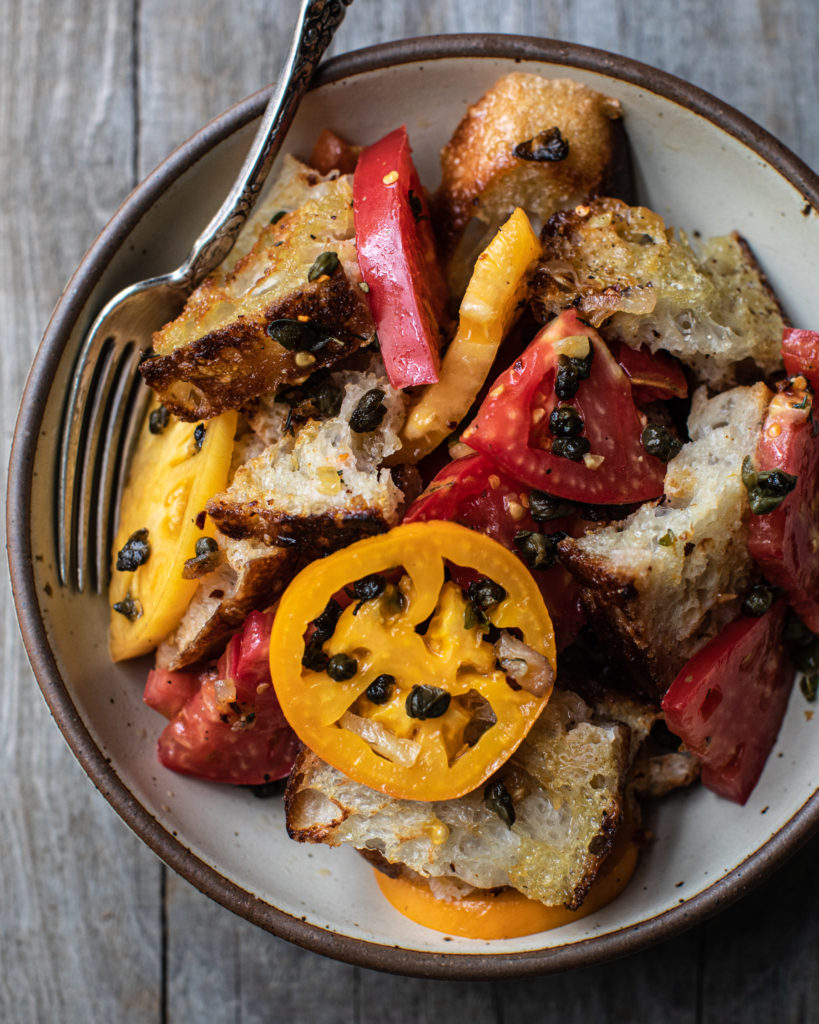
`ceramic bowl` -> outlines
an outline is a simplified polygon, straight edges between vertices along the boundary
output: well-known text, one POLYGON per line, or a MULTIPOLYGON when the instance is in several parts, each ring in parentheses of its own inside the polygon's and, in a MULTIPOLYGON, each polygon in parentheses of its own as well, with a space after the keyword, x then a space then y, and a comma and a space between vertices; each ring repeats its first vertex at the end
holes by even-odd
MULTIPOLYGON (((247 792, 174 775, 158 765, 153 748, 163 720, 141 703, 146 662, 111 665, 106 649, 106 597, 62 589, 56 580, 54 539, 55 451, 64 394, 82 336, 102 303, 124 285, 177 266, 233 179, 268 95, 264 90, 232 108, 185 143, 128 197, 83 260, 56 308, 31 371, 16 432, 9 487, 9 538, 15 598, 28 654, 53 715, 85 770, 121 816, 168 864, 216 900, 277 935, 342 960, 396 972, 434 976, 486 978, 566 969, 624 954, 680 931, 749 890, 819 826, 819 746, 802 697, 795 691, 779 738, 756 791, 742 808, 699 788, 671 796, 647 812, 655 840, 643 854, 632 883, 614 903, 593 915, 551 932, 495 942, 448 938, 401 918, 379 895, 369 868, 354 851, 298 845, 286 838, 281 800, 257 800, 247 792)), ((515 69, 575 78, 622 101, 641 199, 675 225, 708 235, 740 230, 749 241, 795 324, 812 327, 819 265, 819 178, 773 138, 727 105, 676 78, 620 57, 564 43, 513 37, 462 36, 403 41, 330 60, 300 111, 284 149, 306 156, 320 127, 329 125, 363 144, 406 122, 423 181, 433 188, 438 178, 438 153, 467 106, 500 76, 515 69)))

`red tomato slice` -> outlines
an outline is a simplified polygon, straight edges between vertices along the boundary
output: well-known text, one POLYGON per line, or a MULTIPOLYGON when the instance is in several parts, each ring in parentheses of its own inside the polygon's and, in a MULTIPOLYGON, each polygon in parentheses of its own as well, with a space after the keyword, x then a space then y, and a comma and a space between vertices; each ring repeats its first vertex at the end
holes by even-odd
POLYGON ((417 172, 411 159, 411 150, 405 127, 400 127, 361 152, 355 170, 353 186, 357 255, 362 275, 369 289, 368 299, 377 330, 384 363, 391 384, 397 388, 437 382, 440 359, 440 329, 446 319, 447 294, 444 275, 438 263, 427 203, 417 172))
POLYGON ((242 632, 233 637, 215 669, 201 673, 199 687, 163 730, 158 742, 158 757, 164 766, 181 773, 224 783, 253 785, 276 780, 288 774, 299 748, 299 741, 285 720, 273 687, 269 669, 269 640, 273 613, 252 612, 246 621, 242 632), (234 685, 235 699, 224 697, 225 683, 234 685))
MULTIPOLYGON (((404 518, 404 522, 439 520, 453 521, 486 534, 522 557, 514 539, 522 531, 537 533, 576 532, 575 524, 568 517, 537 524, 528 510, 529 490, 501 472, 485 455, 475 454, 452 462, 439 472, 422 495, 412 504, 404 518)), ((532 574, 542 593, 554 625, 558 649, 563 649, 575 639, 585 622, 585 616, 580 605, 580 588, 573 576, 559 564, 550 569, 532 570, 532 574)))
POLYGON ((630 381, 635 403, 641 405, 654 401, 688 397, 688 384, 681 365, 671 355, 662 352, 652 353, 644 346, 634 349, 622 342, 617 342, 611 348, 617 362, 630 381))
POLYGON ((574 310, 568 310, 545 327, 512 366, 492 386, 475 419, 462 437, 470 446, 488 455, 499 467, 523 483, 559 497, 588 504, 626 504, 658 497, 663 491, 665 464, 647 453, 640 438, 646 421, 636 409, 629 381, 597 332, 581 321, 574 310), (580 335, 590 340, 593 356, 589 378, 580 381, 575 397, 561 401, 554 392, 559 359, 555 344, 580 335), (582 437, 587 439, 591 448, 584 460, 576 461, 553 454, 550 415, 557 405, 573 407, 583 420, 582 437))
POLYGON ((718 794, 741 804, 745 803, 756 784, 775 741, 785 712, 794 674, 786 658, 782 642, 785 602, 780 600, 761 618, 742 618, 730 624, 691 659, 671 684, 662 702, 666 725, 703 761, 702 780, 706 786, 718 794))
POLYGON ((797 329, 787 328, 783 330, 782 351, 786 371, 792 378, 802 374, 807 379, 815 393, 819 391, 819 332, 797 329))
POLYGON ((168 671, 156 668, 149 671, 143 695, 144 703, 167 718, 173 718, 199 689, 201 681, 197 673, 178 671, 168 671))
POLYGON ((812 632, 819 632, 819 494, 816 489, 819 478, 819 438, 815 434, 811 394, 807 391, 804 377, 797 377, 788 387, 778 392, 771 401, 756 453, 756 468, 761 472, 778 468, 798 478, 795 488, 772 513, 750 516, 749 550, 768 580, 785 591, 792 607, 812 632))

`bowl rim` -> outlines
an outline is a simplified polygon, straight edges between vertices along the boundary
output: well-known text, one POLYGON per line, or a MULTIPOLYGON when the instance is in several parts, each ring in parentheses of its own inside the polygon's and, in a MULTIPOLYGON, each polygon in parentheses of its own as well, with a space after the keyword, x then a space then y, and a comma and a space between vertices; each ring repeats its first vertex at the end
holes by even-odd
MULTIPOLYGON (((142 217, 165 190, 204 155, 261 114, 273 87, 269 85, 227 109, 178 147, 129 194, 89 248, 65 288, 49 320, 24 389, 12 443, 7 492, 7 539, 12 589, 22 636, 37 681, 56 723, 90 779, 127 824, 166 863, 211 898, 241 916, 294 944, 354 965, 414 976, 474 980, 544 974, 598 963, 636 951, 682 932, 749 892, 819 830, 819 789, 812 795, 782 828, 734 869, 690 899, 639 923, 557 947, 514 953, 438 953, 390 946, 339 934, 282 911, 241 888, 200 859, 158 823, 128 789, 90 735, 71 700, 48 640, 35 586, 29 530, 33 461, 50 386, 65 344, 104 268, 142 217)), ((462 58, 498 58, 546 62, 603 74, 640 87, 702 116, 749 147, 805 197, 805 214, 819 214, 819 178, 805 163, 766 130, 723 101, 676 76, 624 56, 570 42, 525 36, 490 34, 461 34, 396 40, 333 57, 321 67, 313 88, 396 65, 462 58)))

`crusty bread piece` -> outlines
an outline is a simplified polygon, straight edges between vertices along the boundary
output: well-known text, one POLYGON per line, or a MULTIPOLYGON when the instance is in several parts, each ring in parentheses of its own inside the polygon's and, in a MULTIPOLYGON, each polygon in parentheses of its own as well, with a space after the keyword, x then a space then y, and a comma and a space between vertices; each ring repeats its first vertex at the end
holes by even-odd
MULTIPOLYGON (((275 223, 255 224, 249 236, 256 239, 248 252, 222 266, 192 293, 179 317, 153 336, 155 356, 142 362, 140 371, 166 407, 181 418, 191 420, 212 417, 282 385, 303 380, 318 367, 329 366, 374 339, 374 327, 362 283, 355 250, 351 176, 325 177, 291 159, 285 164, 284 178, 272 201, 300 204, 275 223), (305 321, 304 330, 315 331, 306 350, 290 350, 271 338, 267 328, 276 320, 305 321), (328 251, 338 255, 337 268, 311 281, 307 277, 317 258, 328 251)), ((273 207, 268 199, 265 213, 273 207)))
POLYGON ((689 422, 690 441, 667 466, 664 501, 647 503, 624 520, 590 531, 579 539, 565 538, 558 547, 563 562, 583 585, 582 598, 589 618, 598 635, 629 670, 641 692, 660 696, 686 661, 736 615, 752 574, 752 563, 747 547, 748 497, 740 476, 743 457, 754 453, 771 394, 762 382, 749 387, 736 388, 709 399, 704 388, 695 392, 689 422))
POLYGON ((217 541, 225 559, 216 569, 203 578, 178 627, 157 649, 157 667, 172 671, 212 657, 221 651, 230 635, 235 632, 253 609, 270 607, 277 600, 300 566, 300 561, 295 550, 267 546, 254 539, 234 540, 217 532, 217 541))
POLYGON ((572 306, 607 337, 620 338, 633 347, 646 345, 653 351, 662 348, 674 354, 715 390, 741 383, 748 366, 755 368, 751 377, 769 376, 782 369, 780 346, 784 322, 781 307, 746 243, 738 234, 712 238, 701 244, 699 258, 684 237, 667 228, 660 216, 644 207, 631 207, 615 199, 602 198, 553 217, 544 231, 544 253, 531 286, 534 307, 544 319, 572 306))
POLYGON ((456 878, 483 889, 508 884, 547 904, 579 907, 612 843, 622 815, 624 781, 628 763, 629 729, 618 722, 593 722, 591 709, 575 693, 555 691, 542 715, 512 759, 498 773, 513 800, 517 817, 511 828, 483 802, 483 788, 458 799, 430 803, 392 799, 350 780, 306 749, 297 760, 286 793, 287 827, 291 836, 300 841, 351 845, 378 853, 390 863, 402 863, 424 876, 456 878))
MULTIPOLYGON (((381 468, 385 459, 400 448, 398 433, 405 416, 405 397, 390 386, 382 367, 363 371, 340 371, 331 375, 331 381, 345 392, 338 415, 322 420, 311 419, 283 435, 237 469, 227 490, 209 500, 206 510, 222 532, 234 538, 254 537, 265 544, 298 545, 302 554, 339 547, 364 534, 383 531, 396 523, 404 496, 387 468, 381 468), (382 391, 386 413, 378 429, 358 434, 350 427, 350 417, 363 396, 374 388, 382 391)), ((268 405, 258 407, 253 421, 259 430, 268 430, 275 437, 282 416, 268 405)))
POLYGON ((516 206, 523 207, 538 227, 557 210, 572 205, 601 190, 611 191, 618 163, 626 161, 627 150, 620 122, 620 103, 572 80, 550 80, 534 74, 515 72, 502 78, 476 103, 470 107, 441 155, 442 181, 434 200, 436 223, 445 257, 454 267, 453 284, 465 276, 460 268, 473 265, 466 252, 455 251, 473 217, 478 219, 483 228, 464 241, 464 248, 475 256, 516 206), (526 160, 515 154, 515 147, 555 128, 569 148, 565 158, 553 160, 526 160))

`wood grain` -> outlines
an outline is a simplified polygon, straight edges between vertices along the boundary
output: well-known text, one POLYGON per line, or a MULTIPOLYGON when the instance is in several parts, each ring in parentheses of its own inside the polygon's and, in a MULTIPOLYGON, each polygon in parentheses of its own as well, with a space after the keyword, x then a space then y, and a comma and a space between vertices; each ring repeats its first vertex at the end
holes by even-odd
MULTIPOLYGON (((258 1021, 402 1024, 462 1020, 491 1024, 550 1020, 591 1024, 609 1021, 661 1022, 808 1021, 819 1019, 819 927, 817 923, 819 839, 813 841, 767 884, 703 927, 626 960, 550 978, 493 984, 391 979, 322 958, 276 939, 217 906, 160 865, 93 790, 51 721, 27 665, 6 584, 0 596, 0 769, 5 783, 0 808, 0 1021, 120 1022, 258 1021)), ((296 0, 197 0, 0 0, 0 236, 6 258, 0 261, 3 369, 0 379, 1 442, 7 452, 15 409, 30 361, 52 305, 88 244, 135 182, 203 122, 273 78, 286 48, 296 0)), ((356 0, 334 44, 335 53, 403 36, 475 31, 545 35, 614 50, 681 75, 714 92, 770 129, 814 167, 819 166, 819 65, 815 57, 819 12, 816 0, 739 0, 718 5, 706 0, 418 0, 356 0)))

